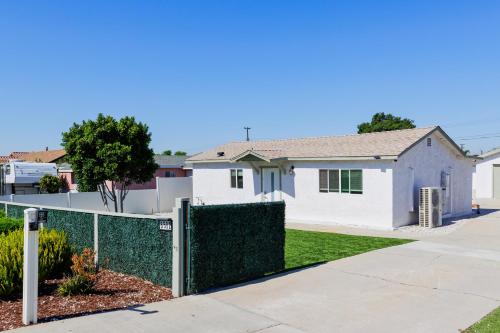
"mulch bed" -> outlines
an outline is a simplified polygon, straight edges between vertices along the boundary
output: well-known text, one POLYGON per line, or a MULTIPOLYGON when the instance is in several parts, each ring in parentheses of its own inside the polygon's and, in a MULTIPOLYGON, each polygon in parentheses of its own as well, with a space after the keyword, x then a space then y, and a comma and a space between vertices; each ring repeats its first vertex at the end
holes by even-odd
MULTIPOLYGON (((38 309, 38 322, 45 322, 112 310, 165 300, 172 299, 171 289, 155 285, 139 278, 106 270, 100 270, 95 290, 92 294, 67 297, 59 296, 56 291, 57 287, 64 279, 46 281, 39 286, 38 309)), ((9 300, 0 299, 0 331, 11 329, 23 326, 22 321, 22 294, 9 300)))

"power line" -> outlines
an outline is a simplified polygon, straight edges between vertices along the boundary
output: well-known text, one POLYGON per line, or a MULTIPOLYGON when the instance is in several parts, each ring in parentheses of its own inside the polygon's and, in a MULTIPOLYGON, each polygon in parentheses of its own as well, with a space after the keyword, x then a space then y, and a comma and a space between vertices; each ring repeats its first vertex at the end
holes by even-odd
POLYGON ((459 139, 469 139, 481 137, 481 138, 483 137, 496 136, 500 135, 500 132, 492 132, 494 133, 489 133, 479 134, 469 135, 456 138, 459 139))
POLYGON ((480 140, 484 139, 499 138, 500 138, 500 135, 495 135, 497 136, 486 136, 470 138, 459 138, 456 140, 465 141, 480 140))

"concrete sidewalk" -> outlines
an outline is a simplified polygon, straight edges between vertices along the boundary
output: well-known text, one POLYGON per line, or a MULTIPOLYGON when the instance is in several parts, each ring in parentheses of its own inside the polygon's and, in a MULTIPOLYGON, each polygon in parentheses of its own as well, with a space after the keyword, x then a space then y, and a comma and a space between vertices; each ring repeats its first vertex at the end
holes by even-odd
POLYGON ((266 333, 299 332, 319 333, 324 332, 368 332, 372 333, 409 332, 447 332, 454 333, 469 326, 500 305, 500 212, 493 213, 468 221, 452 232, 421 241, 375 251, 356 256, 210 293, 153 304, 131 310, 118 311, 33 326, 17 330, 21 332, 121 332, 262 332, 266 333))

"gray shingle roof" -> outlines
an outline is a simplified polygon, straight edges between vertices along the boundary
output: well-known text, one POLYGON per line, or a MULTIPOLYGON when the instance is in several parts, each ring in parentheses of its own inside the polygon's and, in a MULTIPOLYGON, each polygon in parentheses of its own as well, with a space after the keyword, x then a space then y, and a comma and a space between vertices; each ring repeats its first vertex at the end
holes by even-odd
POLYGON ((481 155, 478 156, 481 158, 485 158, 498 154, 500 154, 500 148, 496 148, 496 149, 491 150, 481 155))
POLYGON ((187 162, 206 162, 229 161, 234 160, 248 153, 253 153, 268 160, 282 158, 292 159, 309 158, 315 159, 326 158, 330 159, 339 158, 358 158, 379 156, 384 157, 398 156, 435 130, 441 131, 452 143, 456 147, 455 143, 443 132, 439 126, 363 134, 359 134, 342 136, 320 137, 280 140, 246 141, 228 143, 189 158, 187 162), (218 152, 223 152, 224 156, 219 156, 218 152))
POLYGON ((155 155, 155 161, 160 167, 164 167, 179 168, 185 166, 186 162, 186 159, 190 156, 185 156, 165 155, 155 155))

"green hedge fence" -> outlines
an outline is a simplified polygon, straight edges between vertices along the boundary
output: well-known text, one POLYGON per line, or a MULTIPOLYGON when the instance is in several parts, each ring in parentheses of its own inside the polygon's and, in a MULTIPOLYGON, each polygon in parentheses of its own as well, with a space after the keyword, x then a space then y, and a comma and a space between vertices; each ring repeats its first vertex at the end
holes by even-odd
POLYGON ((285 220, 285 202, 273 202, 271 203, 259 203, 205 206, 193 206, 190 210, 190 234, 189 238, 190 246, 190 269, 188 285, 188 292, 193 293, 216 287, 223 286, 263 276, 268 273, 284 270, 285 220))
MULTIPOLYGON (((75 211, 60 210, 52 209, 48 209, 48 218, 47 229, 51 230, 53 229, 63 231, 66 233, 70 242, 75 248, 76 252, 81 252, 85 248, 94 248, 94 214, 75 211)), ((28 205, 24 206, 11 204, 7 204, 7 216, 15 218, 24 218, 24 210, 33 206, 28 205)))
MULTIPOLYGON (((189 209, 189 227, 187 237, 189 250, 188 255, 189 268, 187 285, 188 293, 194 293, 255 278, 284 269, 285 221, 285 206, 284 202, 226 205, 194 206, 189 209)), ((138 276, 157 284, 171 287, 172 269, 172 232, 160 230, 157 219, 120 215, 98 214, 98 261, 101 266, 115 271, 138 276)), ((94 248, 94 213, 62 209, 49 209, 47 228, 65 231, 77 251, 81 251, 85 247, 94 248)), ((32 206, 6 203, 7 216, 19 218, 23 216, 23 210, 32 206)))
POLYGON ((99 215, 99 243, 99 248, 98 253, 99 259, 99 263, 112 270, 141 277, 156 284, 171 287, 172 273, 172 232, 160 231, 158 221, 154 219, 135 218, 119 216, 99 215))
MULTIPOLYGON (((156 284, 171 287, 172 265, 172 233, 159 230, 157 219, 139 218, 118 215, 104 215, 98 214, 98 259, 99 265, 117 272, 134 275, 146 279, 156 284)), ((69 241, 77 252, 81 252, 85 248, 94 249, 94 213, 62 209, 48 209, 48 218, 47 229, 54 229, 64 231, 68 236, 69 241)), ((0 208, 7 206, 7 217, 23 218, 25 208, 40 207, 36 205, 1 204, 0 208)))

